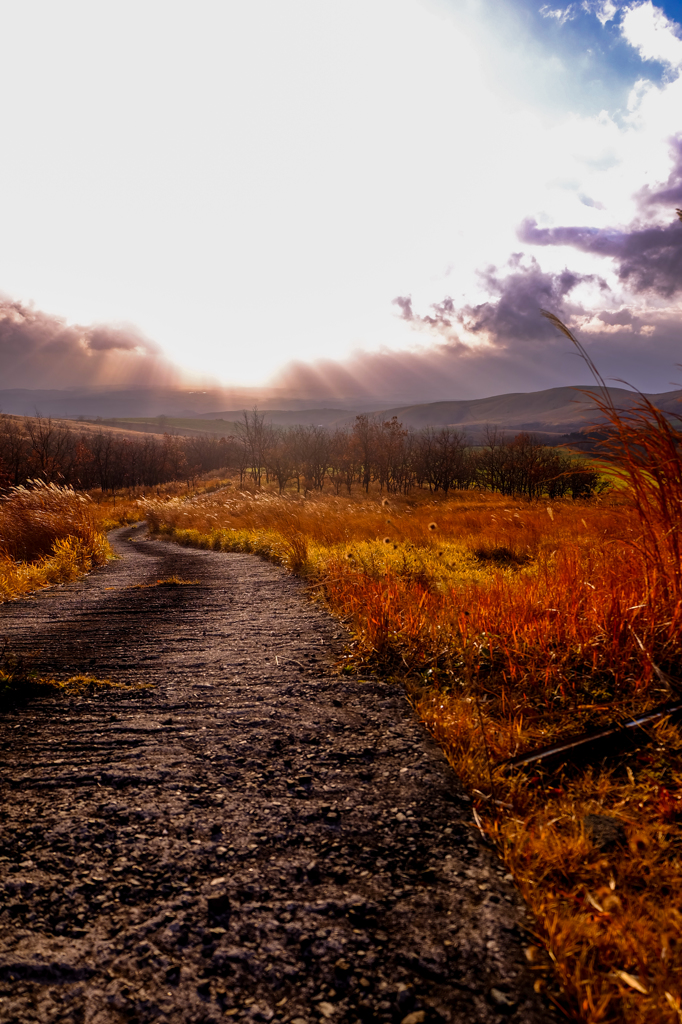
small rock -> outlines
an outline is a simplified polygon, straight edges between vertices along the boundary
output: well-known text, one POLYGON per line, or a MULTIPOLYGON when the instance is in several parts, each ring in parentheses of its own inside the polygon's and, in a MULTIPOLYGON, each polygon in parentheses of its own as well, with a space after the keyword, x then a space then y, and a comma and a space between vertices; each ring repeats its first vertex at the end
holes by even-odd
POLYGON ((336 1010, 334 1005, 326 1001, 321 1001, 318 1005, 318 1009, 322 1016, 326 1018, 330 1018, 335 1014, 336 1010))
POLYGON ((401 1024, 423 1024, 426 1015, 424 1010, 418 1010, 420 1011, 415 1011, 409 1014, 402 1019, 401 1024))
POLYGON ((222 917, 230 914, 230 901, 228 893, 224 892, 209 897, 207 902, 208 908, 208 912, 211 917, 222 917))
POLYGON ((497 988, 494 987, 490 989, 490 998, 493 1003, 500 1008, 512 1009, 516 1004, 516 1000, 513 996, 508 994, 497 988))
POLYGON ((609 816, 588 814, 583 817, 583 823, 586 835, 590 838, 595 845, 602 849, 625 841, 625 833, 622 823, 617 819, 609 816))
POLYGON ((396 821, 401 823, 405 821, 406 820, 406 816, 401 812, 399 812, 395 817, 396 821))

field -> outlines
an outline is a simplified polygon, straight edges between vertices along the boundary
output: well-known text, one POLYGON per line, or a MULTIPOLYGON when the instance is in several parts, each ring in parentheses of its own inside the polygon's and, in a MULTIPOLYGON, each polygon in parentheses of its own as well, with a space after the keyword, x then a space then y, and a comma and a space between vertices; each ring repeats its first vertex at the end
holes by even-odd
POLYGON ((535 923, 526 954, 537 973, 537 983, 568 1019, 596 1022, 682 1021, 682 738, 675 709, 682 701, 680 680, 682 462, 679 430, 643 398, 626 416, 606 407, 614 428, 609 447, 611 489, 588 499, 540 496, 530 500, 472 487, 443 494, 424 488, 386 494, 381 482, 350 485, 344 494, 284 488, 261 474, 258 482, 211 480, 192 490, 180 483, 166 485, 153 499, 116 495, 93 501, 66 488, 13 489, 0 509, 5 598, 25 592, 33 584, 17 582, 22 574, 39 573, 36 586, 50 582, 49 560, 64 558, 63 579, 107 557, 101 529, 145 516, 152 531, 185 544, 227 551, 250 551, 288 566, 308 582, 311 593, 349 624, 353 637, 339 671, 357 673, 381 672, 403 682, 418 714, 441 745, 472 798, 472 823, 498 851, 523 894, 535 923), (612 727, 616 736, 553 756, 545 750, 612 727), (647 712, 654 716, 637 728, 618 731, 624 723, 647 712), (545 757, 523 765, 518 762, 544 749, 545 757))

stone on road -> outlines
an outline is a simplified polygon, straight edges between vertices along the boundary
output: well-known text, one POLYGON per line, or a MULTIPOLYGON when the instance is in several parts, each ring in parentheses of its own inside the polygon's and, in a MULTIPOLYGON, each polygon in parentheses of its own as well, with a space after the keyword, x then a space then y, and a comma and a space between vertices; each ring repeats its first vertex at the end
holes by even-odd
POLYGON ((346 637, 338 622, 306 599, 304 585, 285 571, 251 556, 185 549, 147 537, 142 527, 117 530, 111 541, 121 558, 76 583, 0 608, 0 635, 12 656, 25 659, 39 672, 65 677, 81 672, 130 684, 152 683, 152 691, 100 693, 82 699, 42 698, 8 710, 0 724, 2 770, 0 862, 0 1020, 10 1022, 211 1022, 216 1021, 315 1022, 544 1022, 549 1018, 522 958, 524 909, 501 864, 479 839, 469 805, 446 762, 415 718, 401 690, 381 680, 338 677, 331 669, 346 637), (175 575, 191 585, 156 583, 175 575))

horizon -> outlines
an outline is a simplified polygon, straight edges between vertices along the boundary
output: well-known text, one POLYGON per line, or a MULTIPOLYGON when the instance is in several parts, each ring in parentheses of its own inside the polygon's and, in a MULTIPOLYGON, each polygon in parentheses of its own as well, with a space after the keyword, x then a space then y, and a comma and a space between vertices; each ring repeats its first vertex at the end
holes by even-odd
MULTIPOLYGON (((182 387, 108 387, 34 390, 26 389, 0 389, 0 415, 38 417, 69 421, 83 420, 89 423, 176 420, 231 421, 253 411, 279 417, 271 422, 282 425, 311 424, 310 416, 318 412, 323 422, 316 425, 331 427, 360 414, 375 416, 397 416, 413 426, 469 424, 473 427, 484 422, 496 423, 506 429, 534 430, 533 423, 541 430, 555 423, 566 425, 583 419, 587 410, 580 396, 602 390, 600 384, 564 385, 541 390, 506 392, 469 398, 434 401, 428 399, 405 400, 400 396, 376 396, 372 399, 350 396, 335 402, 287 394, 269 394, 261 389, 228 389, 188 390, 182 387), (545 405, 524 406, 522 411, 509 407, 478 415, 478 419, 457 419, 457 407, 462 413, 469 407, 526 398, 545 399, 545 405), (574 397, 567 398, 562 394, 562 406, 551 405, 555 395, 574 391, 574 397), (563 408, 563 416, 556 420, 559 408, 563 408), (443 408, 450 412, 443 420, 443 408), (328 419, 332 412, 340 415, 328 419)), ((643 395, 671 413, 676 409, 674 403, 682 400, 682 388, 656 393, 640 393, 615 382, 607 385, 612 394, 643 395)))
POLYGON ((651 395, 675 391, 682 329, 682 225, 674 211, 682 205, 682 2, 590 0, 553 7, 535 0, 370 0, 320 6, 309 0, 251 5, 209 0, 189 15, 178 2, 96 9, 81 0, 69 0, 57 10, 43 0, 6 12, 6 30, 15 42, 0 72, 9 103, 2 181, 3 243, 0 247, 0 378, 4 388, 45 389, 168 387, 317 396, 322 403, 402 396, 406 405, 591 385, 589 372, 539 313, 549 307, 578 333, 608 383, 625 381, 651 395))

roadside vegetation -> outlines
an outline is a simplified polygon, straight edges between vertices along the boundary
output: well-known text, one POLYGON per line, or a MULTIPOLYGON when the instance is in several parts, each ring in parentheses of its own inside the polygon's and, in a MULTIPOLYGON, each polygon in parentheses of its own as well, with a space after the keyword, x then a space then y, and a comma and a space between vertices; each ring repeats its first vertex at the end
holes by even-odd
POLYGON ((75 579, 95 566, 104 564, 111 553, 106 537, 97 526, 90 497, 76 492, 70 487, 44 483, 38 480, 29 485, 12 488, 0 500, 0 601, 11 600, 46 586, 64 583, 75 579))

